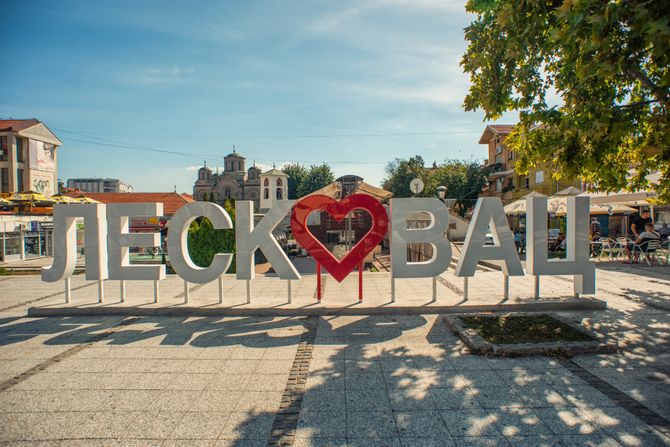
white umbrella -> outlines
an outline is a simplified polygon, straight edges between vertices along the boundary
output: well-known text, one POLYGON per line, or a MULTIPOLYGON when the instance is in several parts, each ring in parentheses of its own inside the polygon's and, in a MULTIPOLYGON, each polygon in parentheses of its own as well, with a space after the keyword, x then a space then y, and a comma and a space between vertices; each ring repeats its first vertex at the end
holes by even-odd
POLYGON ((528 194, 517 200, 509 204, 504 207, 505 214, 510 215, 521 215, 526 214, 526 199, 530 197, 547 197, 542 194, 535 191, 533 191, 528 194))

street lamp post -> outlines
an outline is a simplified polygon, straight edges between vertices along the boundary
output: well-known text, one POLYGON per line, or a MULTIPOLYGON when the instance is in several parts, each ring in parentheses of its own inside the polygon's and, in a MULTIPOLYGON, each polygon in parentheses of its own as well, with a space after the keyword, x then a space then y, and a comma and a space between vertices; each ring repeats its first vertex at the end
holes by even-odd
POLYGON ((444 186, 438 186, 437 189, 437 194, 439 199, 443 202, 444 202, 446 194, 447 188, 444 186))

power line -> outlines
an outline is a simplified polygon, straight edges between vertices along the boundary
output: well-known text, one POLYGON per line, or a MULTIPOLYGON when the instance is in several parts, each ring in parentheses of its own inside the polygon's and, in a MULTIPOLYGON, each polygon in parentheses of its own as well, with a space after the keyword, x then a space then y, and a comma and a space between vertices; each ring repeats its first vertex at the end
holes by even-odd
MULTIPOLYGON (((188 157, 196 159, 207 158, 222 158, 221 154, 183 152, 157 148, 134 145, 120 142, 104 142, 78 139, 69 137, 63 139, 67 141, 83 143, 98 146, 131 150, 168 154, 188 157)), ((385 162, 372 162, 350 161, 335 161, 313 160, 280 159, 274 158, 270 159, 258 158, 254 159, 263 162, 285 162, 289 163, 294 162, 319 164, 323 163, 330 164, 335 164, 376 165, 380 166, 388 164, 385 162)), ((96 137, 85 135, 89 138, 99 138, 96 137)), ((113 140, 103 139, 107 141, 113 140)))
MULTIPOLYGON (((67 137, 67 140, 92 145, 106 147, 159 153, 200 159, 205 158, 220 158, 222 154, 201 153, 178 151, 155 147, 134 144, 84 133, 61 129, 53 128, 57 131, 89 139, 85 140, 67 137)), ((347 164, 364 165, 385 166, 388 162, 339 161, 311 160, 282 159, 272 158, 273 159, 256 158, 256 160, 263 162, 284 162, 289 163, 294 162, 316 164, 326 163, 327 164, 347 164)), ((448 132, 418 133, 394 134, 358 134, 358 136, 378 136, 401 135, 415 135, 448 134, 448 132)), ((256 137, 259 138, 274 138, 269 136, 267 137, 256 137)), ((347 136, 355 136, 353 133, 347 136)), ((342 134, 337 136, 346 136, 342 134)))
MULTIPOLYGON (((389 132, 367 133, 320 134, 305 134, 283 135, 216 135, 212 136, 198 135, 164 135, 129 134, 121 133, 97 132, 100 135, 140 138, 161 138, 180 139, 241 140, 266 139, 303 139, 336 138, 363 138, 386 137, 425 136, 429 136, 467 134, 479 134, 481 131, 426 131, 422 132, 389 132)), ((62 129, 54 128, 56 131, 81 135, 81 133, 62 129)))

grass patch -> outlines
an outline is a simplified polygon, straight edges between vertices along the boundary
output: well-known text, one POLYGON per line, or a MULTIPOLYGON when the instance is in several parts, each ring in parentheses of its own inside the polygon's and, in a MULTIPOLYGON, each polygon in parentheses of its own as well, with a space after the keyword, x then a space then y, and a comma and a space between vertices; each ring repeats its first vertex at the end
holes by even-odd
POLYGON ((0 276, 9 276, 10 274, 8 270, 2 267, 0 267, 0 276))
POLYGON ((463 325, 475 331, 489 343, 498 344, 541 343, 563 341, 570 342, 593 341, 592 337, 548 315, 542 314, 538 315, 524 315, 458 316, 463 325))

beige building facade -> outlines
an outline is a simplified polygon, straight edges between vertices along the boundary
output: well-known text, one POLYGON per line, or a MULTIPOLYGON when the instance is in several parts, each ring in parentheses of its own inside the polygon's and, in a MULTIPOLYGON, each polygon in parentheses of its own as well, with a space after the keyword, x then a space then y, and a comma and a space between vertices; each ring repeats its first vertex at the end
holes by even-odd
POLYGON ((486 197, 499 197, 506 203, 517 199, 533 191, 549 196, 570 186, 574 186, 581 189, 581 182, 577 180, 565 179, 557 180, 553 178, 554 167, 547 163, 540 164, 530 169, 526 175, 518 175, 515 170, 516 158, 515 152, 506 146, 506 139, 513 129, 515 125, 487 125, 478 143, 487 145, 488 158, 485 162, 484 167, 488 177, 488 185, 484 187, 481 196, 486 197))
POLYGON ((31 190, 42 193, 47 197, 57 193, 57 150, 62 143, 43 123, 36 119, 27 119, 23 120, 0 120, 0 193, 11 193, 31 190))

